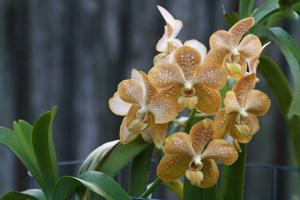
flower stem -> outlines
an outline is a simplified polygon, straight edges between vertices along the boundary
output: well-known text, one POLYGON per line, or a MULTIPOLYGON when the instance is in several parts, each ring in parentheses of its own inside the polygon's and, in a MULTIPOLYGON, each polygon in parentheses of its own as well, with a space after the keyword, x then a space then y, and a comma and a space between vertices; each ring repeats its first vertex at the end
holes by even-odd
POLYGON ((247 149, 245 144, 240 144, 241 149, 242 151, 239 155, 239 157, 237 161, 232 165, 228 166, 224 166, 222 167, 221 188, 221 193, 220 195, 222 200, 230 199, 231 200, 239 200, 243 199, 244 187, 245 167, 247 149))
POLYGON ((151 184, 149 188, 139 197, 144 198, 146 198, 147 197, 154 192, 157 187, 158 187, 161 182, 161 181, 162 180, 157 177, 151 184))

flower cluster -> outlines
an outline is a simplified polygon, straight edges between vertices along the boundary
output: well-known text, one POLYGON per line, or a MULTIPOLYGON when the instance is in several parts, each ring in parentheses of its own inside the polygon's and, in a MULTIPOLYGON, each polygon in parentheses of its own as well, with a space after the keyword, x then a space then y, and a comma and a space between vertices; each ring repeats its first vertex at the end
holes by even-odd
POLYGON ((227 165, 234 163, 238 157, 238 153, 232 142, 224 140, 230 136, 235 143, 248 143, 259 128, 258 116, 264 115, 269 109, 271 102, 267 95, 254 88, 257 82, 256 71, 261 53, 264 47, 257 36, 251 34, 245 35, 255 22, 252 17, 241 20, 234 25, 229 31, 219 30, 212 35, 209 40, 209 52, 202 43, 194 39, 183 42, 176 38, 183 26, 182 21, 175 19, 166 9, 157 6, 166 23, 163 36, 156 45, 156 50, 160 53, 154 57, 154 65, 147 74, 133 69, 131 75, 131 79, 125 80, 120 83, 116 92, 109 102, 111 110, 116 114, 124 117, 120 130, 120 143, 128 143, 140 136, 146 141, 153 141, 157 148, 161 148, 165 154, 157 168, 157 173, 160 178, 165 181, 175 180, 185 175, 192 184, 204 188, 211 187, 217 182, 219 174, 216 160, 227 165), (184 109, 195 109, 200 115, 212 115, 211 119, 204 119, 195 124, 191 129, 190 133, 178 132, 167 137, 168 124, 176 119, 184 109), (235 81, 234 87, 225 94, 224 100, 219 92, 227 83, 229 79, 235 81))

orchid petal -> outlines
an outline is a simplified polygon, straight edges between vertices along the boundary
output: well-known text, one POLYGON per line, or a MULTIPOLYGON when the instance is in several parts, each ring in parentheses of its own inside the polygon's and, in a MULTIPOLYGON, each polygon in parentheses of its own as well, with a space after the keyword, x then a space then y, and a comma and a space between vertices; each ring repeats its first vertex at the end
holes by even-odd
POLYGON ((190 157, 182 155, 168 155, 168 154, 164 156, 159 163, 157 169, 157 173, 158 177, 164 181, 171 181, 179 178, 185 174, 185 172, 188 168, 190 160, 191 160, 190 157))
POLYGON ((177 49, 175 53, 175 60, 177 64, 178 64, 182 71, 186 80, 191 80, 193 76, 194 72, 196 68, 201 62, 201 56, 198 51, 194 48, 187 46, 182 46, 178 48, 177 49))
POLYGON ((190 136, 192 141, 193 148, 196 154, 201 154, 208 142, 212 139, 214 132, 214 125, 213 121, 208 119, 205 119, 195 124, 192 128, 190 132, 190 136))
POLYGON ((198 101, 195 107, 199 111, 207 114, 211 114, 217 112, 221 104, 221 96, 219 91, 214 89, 211 89, 206 86, 198 84, 196 85, 194 85, 195 91, 195 96, 199 97, 198 98, 198 101))
POLYGON ((195 153, 193 149, 191 140, 190 136, 186 133, 182 132, 178 132, 174 134, 166 138, 168 139, 165 140, 164 149, 164 150, 166 154, 179 155, 189 156, 191 158, 193 157, 195 153))
POLYGON ((222 164, 229 165, 233 164, 237 159, 238 157, 238 153, 232 144, 222 139, 214 139, 208 144, 205 150, 201 155, 202 160, 203 159, 208 158, 221 161, 222 164))
POLYGON ((109 99, 109 106, 112 112, 117 115, 123 116, 127 115, 128 112, 131 106, 131 104, 127 103, 121 99, 118 93, 119 92, 115 92, 113 97, 109 99))
POLYGON ((254 25, 254 19, 253 17, 249 17, 249 18, 242 19, 232 26, 228 32, 232 35, 232 37, 234 44, 238 44, 243 36, 247 33, 250 28, 254 25))
POLYGON ((193 83, 201 84, 214 89, 219 89, 223 87, 226 83, 227 79, 227 75, 226 71, 223 67, 216 65, 202 65, 198 67, 197 66, 193 79, 193 83))
POLYGON ((160 64, 155 66, 149 71, 148 76, 151 83, 158 88, 164 88, 176 83, 184 83, 184 78, 182 73, 180 69, 175 65, 171 64, 165 64, 160 64))
POLYGON ((169 98, 163 95, 163 94, 159 94, 155 96, 154 96, 151 101, 147 106, 147 108, 153 115, 155 119, 155 123, 158 124, 162 124, 167 123, 175 119, 179 113, 182 109, 178 104, 178 103, 171 98, 169 98))
POLYGON ((258 116, 263 115, 268 111, 271 105, 271 102, 268 96, 264 93, 258 90, 251 90, 251 91, 247 93, 246 97, 245 110, 250 113, 258 116))

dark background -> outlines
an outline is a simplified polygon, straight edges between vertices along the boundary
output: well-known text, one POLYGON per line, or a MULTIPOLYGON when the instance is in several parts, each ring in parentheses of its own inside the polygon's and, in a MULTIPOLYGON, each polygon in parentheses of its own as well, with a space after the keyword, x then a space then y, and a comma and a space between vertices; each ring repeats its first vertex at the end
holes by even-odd
MULTIPOLYGON (((58 113, 55 122, 54 137, 59 161, 74 160, 81 160, 96 147, 107 141, 117 138, 121 118, 112 114, 108 107, 108 100, 116 89, 117 83, 123 79, 128 78, 132 67, 147 71, 152 67, 152 58, 156 54, 155 47, 156 43, 163 33, 164 21, 156 8, 157 4, 163 5, 177 18, 183 20, 185 26, 178 37, 184 40, 194 38, 207 45, 209 36, 216 30, 226 28, 222 13, 236 11, 238 7, 238 1, 234 0, 201 0, 160 0, 19 0, 1 0, 0 7, 0 125, 11 127, 13 120, 21 118, 33 122, 40 114, 49 109, 54 105, 58 105, 58 113)), ((262 76, 259 86, 273 98, 271 110, 261 121, 261 130, 249 145, 248 158, 249 162, 285 165, 293 165, 291 157, 291 146, 286 128, 276 102, 262 76)), ((24 190, 29 186, 28 177, 25 169, 10 151, 0 145, 0 194, 10 190, 24 190)), ((261 195, 268 192, 270 187, 269 172, 247 170, 247 189, 251 199, 265 199, 261 195)), ((294 195, 296 190, 291 189, 297 185, 295 177, 282 174, 278 178, 278 198, 283 199, 285 194, 294 195)), ((271 45, 266 50, 281 66, 283 71, 288 75, 288 67, 275 47, 271 45)), ((300 43, 299 22, 286 22, 283 27, 295 37, 300 43)), ((75 168, 69 168, 66 173, 75 173, 75 168)), ((257 5, 262 4, 260 0, 257 5)))

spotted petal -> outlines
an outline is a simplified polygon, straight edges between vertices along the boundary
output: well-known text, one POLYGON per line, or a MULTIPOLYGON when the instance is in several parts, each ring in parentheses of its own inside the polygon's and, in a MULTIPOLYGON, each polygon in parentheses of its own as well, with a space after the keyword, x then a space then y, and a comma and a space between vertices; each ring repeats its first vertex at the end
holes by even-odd
POLYGON ((182 132, 178 132, 166 138, 164 145, 164 150, 166 154, 183 155, 187 156, 192 157, 195 153, 193 149, 191 140, 190 136, 186 133, 182 132))
POLYGON ((193 83, 202 84, 214 89, 218 89, 222 88, 225 84, 227 80, 227 75, 226 70, 222 67, 217 65, 213 65, 211 64, 209 65, 202 65, 196 68, 196 70, 193 79, 193 83))
POLYGON ((197 50, 201 57, 201 63, 203 62, 207 54, 207 50, 205 46, 205 45, 198 41, 194 39, 190 40, 187 40, 184 44, 185 46, 189 46, 197 50))
POLYGON ((253 90, 249 92, 248 92, 246 97, 245 110, 250 113, 258 116, 263 115, 268 111, 271 105, 271 101, 270 100, 266 94, 258 90, 253 90))
POLYGON ((149 103, 148 102, 151 98, 153 96, 157 93, 156 89, 152 86, 147 76, 144 72, 140 71, 135 70, 137 69, 132 69, 131 75, 131 79, 138 81, 138 82, 141 86, 143 90, 143 94, 144 98, 143 100, 145 103, 149 103))
POLYGON ((184 175, 186 170, 188 169, 189 163, 191 161, 190 157, 182 155, 167 155, 169 154, 165 155, 159 163, 158 167, 157 168, 157 173, 158 177, 164 181, 171 181, 179 178, 184 175))
POLYGON ((127 121, 126 117, 125 117, 122 122, 121 126, 120 127, 120 142, 124 144, 128 143, 132 141, 138 137, 139 135, 140 134, 134 133, 128 130, 127 125, 127 121))
POLYGON ((244 55, 247 59, 252 59, 256 57, 261 54, 262 45, 258 37, 252 34, 250 34, 248 35, 242 39, 241 43, 240 43, 238 48, 240 53, 244 55))
POLYGON ((212 139, 214 132, 214 122, 208 119, 205 119, 195 124, 192 128, 190 132, 190 135, 192 142, 193 147, 196 154, 201 154, 208 142, 212 139))
POLYGON ((187 46, 186 47, 185 45, 178 48, 175 53, 175 60, 177 64, 178 64, 182 71, 186 80, 191 80, 193 76, 194 72, 196 68, 201 62, 201 56, 198 51, 194 48, 187 46))
POLYGON ((172 99, 167 97, 162 94, 157 94, 152 98, 151 102, 147 105, 147 109, 152 113, 155 119, 155 123, 158 124, 162 124, 167 123, 175 119, 179 113, 182 109, 175 100, 172 99))
POLYGON ((149 71, 148 76, 151 83, 158 88, 164 88, 169 86, 173 84, 180 83, 184 83, 184 79, 183 75, 181 71, 176 65, 164 63, 165 64, 160 64, 155 66, 149 71))
POLYGON ((208 88, 207 86, 201 85, 199 84, 194 86, 195 90, 195 95, 197 96, 198 100, 198 101, 195 107, 199 111, 207 114, 211 114, 217 112, 221 104, 221 96, 218 90, 208 88))
POLYGON ((150 128, 153 141, 157 148, 160 149, 162 146, 164 142, 167 135, 168 125, 169 124, 155 124, 154 122, 154 118, 150 113, 149 116, 149 126, 150 128))
POLYGON ((214 139, 208 144, 205 150, 202 154, 201 156, 203 159, 208 158, 217 160, 221 161, 222 164, 230 165, 234 163, 237 159, 238 157, 238 153, 232 144, 222 139, 214 139))
POLYGON ((234 25, 232 26, 228 32, 232 35, 232 37, 234 44, 238 44, 243 36, 244 36, 253 25, 254 23, 254 18, 252 17, 248 17, 250 18, 246 18, 239 21, 234 25))
POLYGON ((207 188, 211 187, 217 183, 219 175, 219 171, 216 162, 212 159, 205 159, 201 162, 203 162, 203 167, 201 170, 201 171, 203 174, 203 179, 198 187, 203 188, 207 188))
POLYGON ((136 80, 125 80, 118 84, 118 93, 121 99, 126 102, 128 103, 141 104, 143 103, 143 90, 141 86, 136 80))
POLYGON ((209 64, 220 65, 222 66, 224 62, 225 57, 228 55, 229 55, 229 50, 225 49, 216 49, 218 50, 211 49, 208 53, 204 61, 204 64, 209 64))
POLYGON ((219 30, 212 34, 209 39, 209 44, 211 48, 211 49, 216 50, 221 50, 225 49, 227 50, 231 50, 233 47, 232 35, 226 31, 222 30, 219 30))
POLYGON ((112 112, 117 115, 123 116, 127 115, 128 112, 131 106, 131 104, 127 103, 121 99, 118 93, 119 92, 115 92, 113 97, 109 99, 109 106, 112 112))
POLYGON ((224 102, 225 106, 226 114, 235 113, 236 113, 240 112, 241 108, 237 100, 236 94, 232 91, 228 91, 226 94, 225 99, 224 97, 224 102))
POLYGON ((215 129, 213 137, 215 139, 219 139, 224 138, 224 137, 228 132, 228 125, 236 116, 237 115, 233 113, 231 114, 226 114, 226 110, 225 109, 221 109, 216 113, 215 120, 214 118, 215 125, 214 127, 215 129))
POLYGON ((241 106, 244 106, 245 100, 247 93, 253 89, 254 89, 256 81, 256 74, 254 73, 250 74, 245 76, 237 82, 233 88, 233 90, 236 95, 238 101, 241 106))

